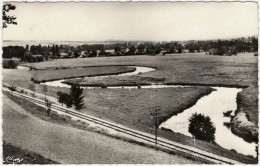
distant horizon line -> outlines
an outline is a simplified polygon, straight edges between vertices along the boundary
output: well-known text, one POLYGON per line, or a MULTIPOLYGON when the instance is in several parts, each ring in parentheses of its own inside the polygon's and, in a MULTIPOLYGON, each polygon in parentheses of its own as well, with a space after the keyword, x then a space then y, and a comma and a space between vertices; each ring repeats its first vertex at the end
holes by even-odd
POLYGON ((247 35, 249 36, 232 37, 221 38, 203 39, 196 39, 178 40, 134 40, 120 39, 116 39, 98 40, 66 40, 2 40, 3 42, 14 41, 28 42, 33 41, 37 42, 38 41, 42 41, 51 42, 49 41, 56 42, 80 42, 84 43, 85 42, 89 43, 93 42, 91 43, 97 42, 95 43, 110 42, 176 42, 180 41, 184 42, 185 41, 199 41, 216 40, 227 40, 239 38, 256 37, 258 37, 258 35, 247 35))

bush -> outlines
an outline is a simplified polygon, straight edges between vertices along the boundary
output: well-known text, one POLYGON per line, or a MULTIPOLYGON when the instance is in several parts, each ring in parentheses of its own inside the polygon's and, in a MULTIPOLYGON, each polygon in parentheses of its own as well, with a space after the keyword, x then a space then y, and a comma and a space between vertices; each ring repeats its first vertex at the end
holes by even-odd
POLYGON ((19 63, 19 60, 11 59, 3 59, 3 68, 16 69, 19 63))
POLYGON ((195 113, 195 114, 192 115, 189 120, 189 127, 188 131, 197 139, 202 140, 209 142, 214 142, 215 140, 215 133, 216 129, 211 121, 211 119, 207 116, 203 116, 205 115, 195 113))
POLYGON ((24 54, 23 61, 34 63, 32 62, 40 62, 44 61, 44 56, 40 55, 32 55, 32 53, 28 51, 24 54))
POLYGON ((65 104, 67 104, 65 105, 69 108, 72 107, 73 101, 73 100, 70 94, 61 92, 60 91, 58 92, 57 93, 59 103, 63 104, 61 105, 65 104))
POLYGON ((108 87, 104 84, 101 84, 101 88, 106 88, 108 87))
POLYGON ((10 92, 11 91, 16 91, 16 87, 12 85, 9 87, 10 92))

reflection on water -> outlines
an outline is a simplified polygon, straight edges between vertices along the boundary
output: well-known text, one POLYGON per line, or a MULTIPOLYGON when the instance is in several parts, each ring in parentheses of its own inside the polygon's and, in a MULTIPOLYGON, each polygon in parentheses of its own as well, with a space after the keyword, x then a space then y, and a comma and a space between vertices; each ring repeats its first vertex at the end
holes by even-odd
POLYGON ((17 66, 18 71, 19 70, 28 71, 31 69, 29 67, 23 66, 17 66))
POLYGON ((210 117, 212 121, 216 128, 215 139, 216 143, 222 147, 229 150, 233 149, 242 154, 247 155, 251 155, 256 157, 255 146, 257 145, 254 143, 250 143, 246 142, 241 138, 233 134, 230 129, 223 125, 224 122, 230 122, 230 117, 223 117, 223 112, 230 110, 234 112, 237 108, 236 97, 238 92, 239 92, 243 89, 217 87, 216 90, 218 91, 213 91, 210 95, 202 97, 194 106, 190 108, 185 110, 184 112, 172 117, 165 122, 160 125, 160 129, 162 127, 170 129, 175 132, 181 133, 191 137, 191 135, 188 131, 189 118, 191 117, 193 113, 201 113, 210 117))

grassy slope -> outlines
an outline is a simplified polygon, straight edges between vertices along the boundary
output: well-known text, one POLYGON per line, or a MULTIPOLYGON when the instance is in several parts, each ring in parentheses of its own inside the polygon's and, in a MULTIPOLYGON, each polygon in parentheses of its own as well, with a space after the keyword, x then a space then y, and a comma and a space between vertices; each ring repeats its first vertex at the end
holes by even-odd
POLYGON ((151 146, 143 144, 138 145, 131 143, 132 141, 123 138, 117 139, 109 137, 104 134, 96 133, 94 128, 88 127, 83 128, 78 124, 72 123, 67 119, 63 119, 62 116, 52 116, 48 117, 46 114, 45 109, 27 101, 11 95, 7 94, 8 98, 4 96, 5 101, 3 118, 4 122, 3 131, 4 138, 16 144, 40 153, 56 160, 64 164, 121 164, 131 164, 142 164, 185 164, 193 164, 204 163, 205 161, 195 158, 187 158, 187 155, 175 152, 168 152, 166 153, 150 148, 151 146), (71 126, 78 128, 85 130, 79 130, 71 127, 71 126), (15 106, 19 103, 19 107, 15 106), (156 156, 157 160, 153 160, 156 156))
POLYGON ((3 147, 3 161, 5 161, 7 162, 3 163, 5 164, 9 164, 9 162, 10 161, 6 161, 6 159, 8 156, 13 157, 13 159, 18 159, 16 158, 23 159, 20 164, 60 164, 57 162, 53 161, 33 152, 27 151, 29 150, 24 150, 9 143, 6 143, 4 140, 3 147))

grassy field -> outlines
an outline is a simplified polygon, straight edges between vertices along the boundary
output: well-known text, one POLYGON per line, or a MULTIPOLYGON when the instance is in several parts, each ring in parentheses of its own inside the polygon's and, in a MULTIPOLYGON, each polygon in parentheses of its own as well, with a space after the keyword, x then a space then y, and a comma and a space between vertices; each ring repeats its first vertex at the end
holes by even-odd
MULTIPOLYGON (((236 56, 217 56, 207 55, 200 53, 202 54, 178 54, 163 56, 135 56, 113 57, 94 58, 74 59, 63 59, 46 62, 30 64, 24 64, 28 66, 33 66, 38 69, 48 69, 81 67, 86 66, 128 65, 148 66, 157 67, 156 71, 140 74, 136 76, 132 76, 109 79, 110 78, 90 78, 81 83, 84 84, 97 84, 104 83, 109 85, 122 84, 141 84, 155 82, 181 84, 203 84, 207 85, 211 84, 225 86, 234 86, 238 85, 243 86, 250 86, 251 88, 244 89, 241 95, 246 95, 251 92, 257 92, 257 80, 258 70, 257 66, 258 59, 252 54, 243 54, 236 56)), ((67 74, 63 74, 64 69, 50 72, 40 71, 32 71, 30 72, 32 76, 38 77, 42 80, 46 80, 55 78, 68 77, 67 74)), ((255 102, 250 109, 247 104, 241 104, 241 108, 243 107, 249 118, 256 124, 258 124, 258 111, 257 102, 255 102)), ((256 101, 258 96, 257 93, 251 93, 251 100, 256 101)))
MULTIPOLYGON (((257 77, 257 58, 250 54, 228 57, 203 55, 201 54, 174 54, 176 55, 158 56, 138 56, 112 57, 77 59, 67 59, 33 64, 34 67, 40 69, 47 69, 54 73, 52 77, 59 77, 63 70, 58 70, 62 68, 88 66, 127 65, 146 66, 157 67, 156 71, 130 76, 110 79, 106 78, 99 79, 91 78, 83 83, 91 84, 95 83, 116 84, 129 83, 138 84, 155 82, 181 84, 202 84, 207 85, 211 84, 223 86, 233 86, 237 85, 250 87, 243 90, 241 95, 247 97, 251 93, 250 100, 255 102, 259 93, 256 93, 257 77)), ((158 89, 137 89, 133 90, 121 89, 102 89, 84 90, 85 101, 86 109, 80 111, 105 119, 123 124, 141 130, 153 133, 153 128, 152 121, 149 116, 151 107, 158 105, 162 107, 162 117, 167 117, 181 111, 190 106, 201 96, 208 93, 209 89, 205 87, 195 88, 180 88, 158 89)), ((37 70, 26 72, 25 71, 13 72, 16 70, 9 70, 3 69, 3 82, 11 83, 28 89, 32 75, 36 77, 41 77, 41 75, 47 75, 44 79, 49 78, 48 74, 44 74, 45 70, 37 70)), ((202 149, 211 152, 249 163, 255 163, 254 159, 224 149, 216 145, 210 144, 202 141, 198 141, 197 146, 202 149)), ((162 136, 184 144, 192 145, 192 139, 177 133, 169 132, 160 130, 159 133, 162 136)), ((258 109, 257 104, 251 105, 242 104, 238 106, 247 113, 250 120, 254 122, 258 122, 258 109)), ((64 91, 68 92, 68 88, 48 87, 48 95, 56 96, 57 91, 64 91)), ((42 92, 42 85, 36 84, 36 91, 42 92)))
POLYGON ((43 70, 33 71, 33 77, 35 80, 43 82, 47 80, 49 81, 52 80, 57 80, 67 78, 84 77, 86 76, 101 75, 118 74, 135 71, 135 68, 131 67, 117 66, 106 66, 104 67, 89 67, 85 68, 61 69, 51 69, 49 73, 48 70, 43 70))
MULTIPOLYGON (((127 65, 148 66, 157 67, 158 70, 152 72, 140 74, 139 76, 153 77, 160 78, 165 78, 165 82, 180 83, 190 83, 219 84, 232 85, 236 84, 241 85, 245 85, 256 84, 258 80, 254 77, 257 76, 257 57, 254 57, 253 54, 247 54, 239 56, 215 56, 200 54, 172 54, 174 55, 160 56, 131 56, 111 57, 95 58, 73 59, 63 59, 46 62, 38 63, 33 64, 37 68, 69 67, 94 66, 121 65, 127 65)), ((28 64, 29 67, 31 64, 28 64)))

